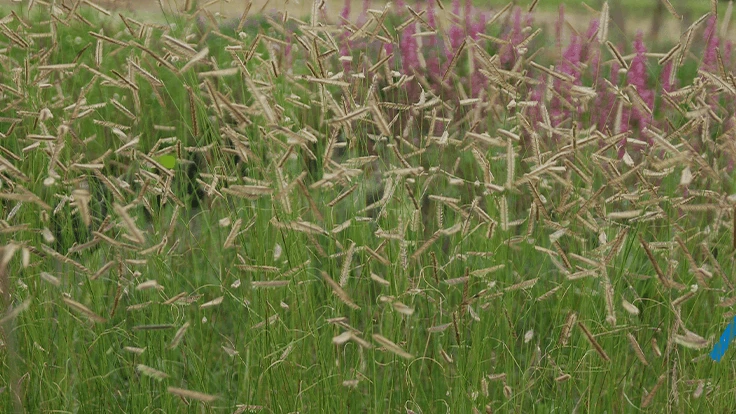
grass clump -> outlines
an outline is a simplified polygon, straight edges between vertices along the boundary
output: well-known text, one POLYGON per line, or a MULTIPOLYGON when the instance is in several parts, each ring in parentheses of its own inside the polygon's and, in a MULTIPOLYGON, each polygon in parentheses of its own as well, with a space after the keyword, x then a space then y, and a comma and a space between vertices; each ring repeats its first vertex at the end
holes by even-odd
POLYGON ((109 15, 86 2, 73 7, 37 4, 28 15, 11 12, 1 19, 0 130, 0 291, 4 313, 0 320, 0 406, 6 411, 102 411, 323 412, 363 410, 372 412, 625 411, 673 409, 723 411, 732 405, 732 362, 713 363, 706 354, 733 313, 734 200, 732 196, 734 85, 729 43, 716 33, 718 17, 708 14, 688 28, 676 44, 659 54, 648 50, 642 37, 616 45, 609 40, 607 3, 585 33, 551 34, 535 29, 533 15, 509 5, 486 17, 450 8, 368 10, 358 22, 332 21, 317 7, 307 21, 283 15, 244 16, 233 26, 221 27, 204 8, 162 24, 109 15))

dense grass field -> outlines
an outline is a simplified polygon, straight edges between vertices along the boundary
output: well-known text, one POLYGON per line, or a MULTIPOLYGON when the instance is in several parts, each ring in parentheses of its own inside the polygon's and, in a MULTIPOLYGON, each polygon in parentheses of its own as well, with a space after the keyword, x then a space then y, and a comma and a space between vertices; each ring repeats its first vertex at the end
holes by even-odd
POLYGON ((369 10, 354 21, 329 18, 317 5, 310 16, 257 15, 250 9, 237 21, 224 24, 209 12, 196 8, 149 23, 85 2, 37 3, 31 7, 5 8, 0 17, 0 412, 393 412, 397 413, 550 412, 731 412, 736 405, 736 374, 733 348, 717 363, 708 354, 735 313, 736 189, 734 185, 736 89, 726 11, 696 19, 679 39, 668 39, 649 51, 643 37, 609 41, 609 5, 592 14, 588 32, 574 33, 563 23, 553 31, 537 30, 530 7, 501 6, 484 15, 457 3, 418 8, 401 3, 369 10))

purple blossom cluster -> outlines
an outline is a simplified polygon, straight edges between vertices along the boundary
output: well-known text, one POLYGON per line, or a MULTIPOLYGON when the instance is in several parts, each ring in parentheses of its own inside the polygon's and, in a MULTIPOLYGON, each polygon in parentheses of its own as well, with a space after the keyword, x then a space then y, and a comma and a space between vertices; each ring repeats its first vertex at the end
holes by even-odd
MULTIPOLYGON (((361 53, 392 57, 388 62, 394 70, 417 79, 404 85, 406 101, 415 102, 422 88, 446 99, 487 96, 492 93, 487 70, 477 53, 457 52, 471 40, 490 55, 497 55, 496 65, 503 70, 521 72, 534 79, 532 86, 519 89, 515 100, 537 103, 513 110, 523 110, 532 123, 549 122, 551 128, 570 128, 574 124, 579 130, 594 126, 600 131, 609 135, 622 134, 623 138, 617 147, 621 156, 653 141, 648 131, 655 130, 665 134, 674 127, 662 114, 672 110, 673 100, 658 98, 693 82, 699 74, 683 71, 683 60, 676 54, 660 64, 647 47, 644 34, 640 32, 632 40, 608 44, 601 40, 602 22, 592 18, 585 33, 566 33, 564 6, 560 6, 558 19, 554 27, 554 47, 530 59, 531 52, 545 45, 546 39, 543 35, 529 39, 534 32, 533 14, 520 9, 482 11, 473 6, 470 0, 453 0, 450 13, 438 11, 436 1, 417 1, 410 14, 407 4, 400 0, 394 6, 395 20, 401 28, 390 43, 378 41, 374 44, 352 43, 347 40, 351 32, 346 29, 340 39, 340 56, 357 56, 361 53), (594 93, 593 99, 583 99, 570 93, 571 85, 594 93), (541 64, 560 75, 552 77, 548 72, 528 67, 529 59, 541 64), (611 46, 621 53, 619 57, 614 56, 611 46)), ((699 53, 703 56, 698 70, 725 77, 724 69, 731 68, 732 43, 718 36, 716 15, 705 21, 685 60, 699 53)), ((724 125, 734 124, 733 114, 736 110, 735 102, 719 102, 723 94, 711 93, 706 100, 714 110, 719 106, 729 114, 723 118, 724 125)), ((347 73, 365 71, 370 58, 364 62, 342 60, 343 70, 347 73)), ((354 27, 361 27, 366 21, 370 0, 364 0, 363 10, 354 27)), ((351 0, 346 0, 341 14, 342 22, 348 22, 351 0)), ((716 87, 711 84, 706 87, 715 91, 716 87)))

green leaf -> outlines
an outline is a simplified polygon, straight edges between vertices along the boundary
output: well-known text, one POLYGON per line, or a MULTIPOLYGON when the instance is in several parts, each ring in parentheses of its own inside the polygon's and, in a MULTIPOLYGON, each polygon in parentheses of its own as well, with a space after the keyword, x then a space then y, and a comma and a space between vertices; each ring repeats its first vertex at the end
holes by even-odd
POLYGON ((158 158, 157 156, 156 161, 166 168, 171 169, 175 168, 177 160, 175 156, 171 155, 164 155, 159 157, 158 158))

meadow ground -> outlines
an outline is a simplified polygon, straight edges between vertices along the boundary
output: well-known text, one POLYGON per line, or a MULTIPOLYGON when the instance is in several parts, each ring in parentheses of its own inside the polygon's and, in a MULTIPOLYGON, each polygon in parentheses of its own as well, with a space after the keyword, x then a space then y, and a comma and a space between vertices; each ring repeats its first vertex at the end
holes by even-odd
POLYGON ((423 9, 373 4, 365 14, 356 6, 339 21, 342 4, 325 3, 330 11, 260 13, 256 3, 241 19, 222 19, 208 9, 118 15, 93 2, 34 2, 1 9, 0 26, 0 412, 402 412, 730 412, 736 404, 736 365, 731 348, 719 362, 708 355, 735 312, 736 191, 732 177, 736 156, 736 84, 729 25, 733 6, 709 7, 655 43, 631 32, 617 33, 607 3, 561 16, 548 4, 484 8, 437 3, 423 9))

